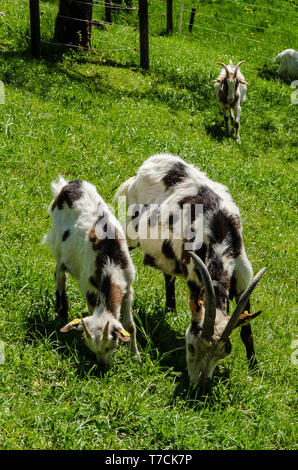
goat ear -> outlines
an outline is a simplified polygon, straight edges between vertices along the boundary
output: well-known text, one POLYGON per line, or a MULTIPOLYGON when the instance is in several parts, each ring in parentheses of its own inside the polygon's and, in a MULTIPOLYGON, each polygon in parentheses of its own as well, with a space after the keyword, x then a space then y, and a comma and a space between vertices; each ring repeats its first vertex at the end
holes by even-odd
POLYGON ((250 84, 243 79, 240 79, 238 78, 239 83, 240 83, 244 84, 248 86, 250 84))
POLYGON ((246 311, 241 314, 235 327, 235 328, 244 326, 244 325, 248 324, 248 323, 259 315, 260 315, 262 311, 261 310, 259 311, 251 314, 246 311))
POLYGON ((130 335, 127 331, 122 328, 123 329, 119 328, 115 329, 115 334, 118 339, 126 343, 130 341, 131 339, 130 335))
POLYGON ((199 322, 203 319, 203 305, 204 305, 202 300, 197 301, 197 300, 192 297, 189 300, 189 306, 191 310, 192 314, 192 321, 199 322))
POLYGON ((74 320, 70 322, 60 329, 60 332, 64 333, 68 333, 69 331, 76 330, 82 330, 83 328, 82 320, 80 319, 74 319, 74 320))

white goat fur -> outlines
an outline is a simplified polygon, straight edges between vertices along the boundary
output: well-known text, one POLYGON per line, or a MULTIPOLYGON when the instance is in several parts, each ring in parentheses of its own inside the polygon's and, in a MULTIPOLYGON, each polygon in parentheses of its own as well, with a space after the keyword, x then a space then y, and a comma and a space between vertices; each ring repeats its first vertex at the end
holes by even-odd
POLYGON ((107 206, 93 185, 84 181, 67 182, 60 176, 57 182, 53 182, 51 186, 55 197, 48 210, 53 220, 53 226, 44 240, 48 245, 50 250, 56 261, 56 283, 57 307, 66 321, 67 317, 67 303, 65 298, 65 271, 69 272, 73 277, 79 281, 81 292, 87 300, 90 316, 85 317, 84 321, 75 326, 70 322, 60 331, 67 332, 73 329, 85 330, 87 347, 95 353, 98 361, 105 365, 109 364, 117 344, 118 338, 126 342, 130 340, 129 335, 122 336, 119 332, 125 328, 131 335, 131 346, 134 353, 138 353, 136 342, 135 327, 131 311, 133 295, 132 283, 135 277, 135 270, 131 260, 122 227, 107 206), (98 260, 98 252, 92 243, 96 242, 100 248, 102 241, 104 222, 116 235, 116 239, 110 242, 113 249, 115 245, 120 254, 120 261, 124 262, 125 267, 121 267, 117 259, 117 254, 111 256, 112 249, 106 253, 101 253, 100 264, 98 260), (71 189, 75 182, 78 188, 77 196, 70 203, 64 201, 57 205, 57 199, 65 192, 68 198, 72 197, 71 189), (104 281, 108 287, 105 297, 101 291, 104 281), (120 321, 120 313, 122 314, 124 327, 120 321), (116 299, 109 298, 116 293, 116 299), (113 311, 107 307, 113 304, 113 311))
MULTIPOLYGON (((192 284, 202 287, 202 283, 198 277, 194 260, 190 257, 184 264, 183 258, 185 254, 183 238, 176 239, 168 235, 169 240, 165 240, 163 232, 169 234, 167 222, 169 214, 175 214, 175 223, 179 227, 182 219, 181 200, 194 197, 199 193, 204 198, 204 191, 216 199, 218 205, 216 210, 204 211, 203 220, 203 240, 200 239, 201 231, 196 232, 196 224, 200 222, 196 219, 192 224, 195 232, 195 243, 199 248, 202 242, 207 247, 205 261, 207 268, 212 270, 211 264, 216 260, 223 265, 223 271, 229 279, 235 280, 236 296, 243 292, 250 283, 252 278, 252 267, 246 255, 242 239, 242 230, 239 211, 230 194, 227 187, 210 179, 196 167, 185 162, 179 157, 167 154, 153 155, 145 161, 138 170, 136 176, 132 177, 121 185, 114 198, 118 199, 122 196, 127 196, 127 207, 144 205, 145 209, 138 219, 138 229, 134 230, 133 222, 137 222, 130 213, 127 218, 126 234, 129 247, 133 248, 140 245, 145 255, 144 261, 147 265, 146 259, 154 260, 153 266, 159 269, 169 276, 183 275, 191 289, 192 284), (241 248, 236 256, 233 250, 233 244, 229 238, 217 241, 212 229, 212 219, 215 213, 222 214, 233 221, 239 228, 237 235, 241 243, 241 248), (158 223, 161 235, 158 239, 146 238, 144 228, 148 227, 148 221, 154 212, 149 208, 151 204, 157 205, 160 216, 158 223), (170 245, 172 252, 165 249, 165 241, 170 243, 166 245, 168 250, 170 245), (183 177, 179 178, 179 171, 183 173, 183 177), (177 262, 181 271, 177 273, 177 262), (230 251, 226 249, 231 245, 230 251), (170 183, 173 176, 173 184, 170 183)), ((188 372, 192 383, 197 383, 200 368, 197 363, 202 359, 196 358, 194 362, 187 351, 188 372)), ((227 315, 218 310, 216 322, 214 340, 220 336, 229 319, 227 315)), ((211 376, 218 358, 211 361, 207 368, 206 376, 211 376)), ((187 332, 187 344, 197 341, 197 337, 192 335, 191 327, 187 332)), ((222 278, 215 275, 212 278, 215 287, 222 282, 222 278)), ((220 351, 221 359, 224 352, 220 351)))
POLYGON ((291 49, 287 49, 279 53, 275 58, 274 56, 273 62, 280 62, 280 66, 277 72, 278 75, 288 81, 292 81, 298 79, 298 51, 291 49))
POLYGON ((240 127, 240 122, 241 106, 246 99, 247 86, 243 75, 239 69, 237 71, 237 77, 233 78, 235 67, 230 59, 230 63, 226 66, 229 72, 229 76, 224 68, 222 68, 218 77, 214 82, 214 92, 220 108, 224 116, 227 131, 230 135, 230 131, 228 123, 228 112, 230 115, 231 124, 234 125, 236 129, 236 142, 241 143, 240 135, 239 131, 240 127), (227 90, 224 89, 225 82, 227 85, 227 90), (241 83, 239 80, 243 81, 245 83, 241 83))

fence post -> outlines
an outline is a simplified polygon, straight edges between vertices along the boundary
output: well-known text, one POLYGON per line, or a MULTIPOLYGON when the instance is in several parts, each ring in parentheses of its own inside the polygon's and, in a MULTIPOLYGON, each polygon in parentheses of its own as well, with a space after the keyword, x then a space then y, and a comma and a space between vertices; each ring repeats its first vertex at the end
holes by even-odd
POLYGON ((112 23, 112 1, 110 0, 106 0, 105 3, 105 18, 107 23, 112 23))
POLYGON ((172 33, 173 31, 173 0, 167 0, 167 33, 172 33))
POLYGON ((179 23, 179 34, 181 34, 182 28, 183 14, 184 0, 181 0, 180 12, 179 23))
POLYGON ((194 21, 196 10, 196 8, 192 8, 190 20, 189 27, 189 32, 192 32, 192 29, 194 21))
POLYGON ((40 26, 40 21, 39 4, 39 0, 30 0, 30 16, 31 38, 31 50, 32 56, 36 58, 40 58, 41 54, 41 49, 40 26))
POLYGON ((148 25, 148 0, 139 0, 139 18, 140 40, 140 64, 143 69, 148 70, 149 68, 149 48, 148 25))

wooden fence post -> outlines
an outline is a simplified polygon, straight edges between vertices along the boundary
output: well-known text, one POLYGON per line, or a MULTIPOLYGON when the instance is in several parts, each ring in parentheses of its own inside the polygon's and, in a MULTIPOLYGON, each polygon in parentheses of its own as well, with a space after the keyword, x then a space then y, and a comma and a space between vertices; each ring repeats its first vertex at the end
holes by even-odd
POLYGON ((31 50, 32 56, 36 58, 40 58, 41 54, 41 49, 40 26, 40 19, 39 4, 39 0, 30 0, 30 16, 31 38, 31 50))
POLYGON ((179 19, 179 34, 181 34, 182 30, 183 13, 184 1, 184 0, 181 0, 180 12, 179 19))
POLYGON ((167 0, 167 33, 172 33, 173 31, 173 0, 167 0))
POLYGON ((105 18, 107 23, 112 23, 112 1, 110 0, 106 0, 105 3, 105 18))
POLYGON ((192 29, 194 21, 196 10, 196 8, 192 8, 190 20, 189 27, 189 32, 192 32, 192 29))
POLYGON ((139 0, 139 19, 140 41, 140 64, 143 69, 148 70, 149 68, 149 47, 148 24, 148 0, 139 0))

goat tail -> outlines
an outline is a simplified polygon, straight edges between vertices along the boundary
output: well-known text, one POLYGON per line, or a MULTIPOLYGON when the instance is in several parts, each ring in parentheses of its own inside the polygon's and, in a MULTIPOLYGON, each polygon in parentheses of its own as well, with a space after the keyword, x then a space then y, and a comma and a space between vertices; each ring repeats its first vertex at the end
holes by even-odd
POLYGON ((55 197, 60 193, 64 186, 65 186, 69 183, 60 175, 58 175, 58 180, 51 183, 51 187, 53 194, 55 197))
POLYGON ((127 193, 131 185, 134 181, 135 180, 135 176, 133 176, 121 184, 116 193, 113 199, 115 201, 117 201, 120 196, 127 196, 127 193))

